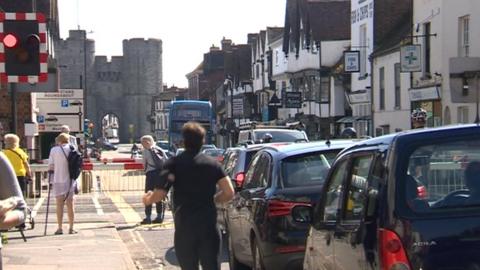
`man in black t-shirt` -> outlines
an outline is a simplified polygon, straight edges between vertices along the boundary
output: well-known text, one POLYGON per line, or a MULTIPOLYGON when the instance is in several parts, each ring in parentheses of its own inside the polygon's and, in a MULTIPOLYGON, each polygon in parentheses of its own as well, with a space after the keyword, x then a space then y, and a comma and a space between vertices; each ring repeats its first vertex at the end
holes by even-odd
POLYGON ((185 151, 179 155, 168 160, 165 165, 159 180, 155 185, 155 190, 147 192, 143 198, 144 204, 148 205, 164 199, 170 187, 174 187, 174 213, 175 229, 174 244, 176 253, 180 266, 184 270, 198 270, 200 262, 203 269, 215 270, 220 269, 219 255, 220 251, 220 234, 216 225, 217 215, 215 203, 223 203, 232 199, 234 194, 232 183, 216 160, 201 153, 200 149, 204 141, 205 131, 199 123, 189 122, 182 127, 182 133, 184 141, 185 151))

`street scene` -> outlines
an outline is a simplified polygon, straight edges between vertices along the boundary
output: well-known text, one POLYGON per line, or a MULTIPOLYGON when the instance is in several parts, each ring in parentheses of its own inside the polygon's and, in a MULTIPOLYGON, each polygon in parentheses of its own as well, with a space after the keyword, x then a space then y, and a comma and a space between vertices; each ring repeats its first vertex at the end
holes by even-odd
POLYGON ((480 270, 480 40, 479 31, 480 0, 209 0, 162 1, 0 0, 0 270, 126 269, 239 270, 370 270, 391 269, 414 270, 480 270))

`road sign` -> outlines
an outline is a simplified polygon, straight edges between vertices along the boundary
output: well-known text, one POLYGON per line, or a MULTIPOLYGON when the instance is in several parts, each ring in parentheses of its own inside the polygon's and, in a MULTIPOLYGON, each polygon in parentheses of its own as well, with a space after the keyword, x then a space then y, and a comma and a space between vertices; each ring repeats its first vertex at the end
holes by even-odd
POLYGON ((405 45, 407 46, 402 46, 400 50, 400 56, 401 72, 405 73, 408 72, 417 72, 422 71, 421 50, 421 45, 405 45))
POLYGON ((302 106, 302 96, 301 92, 285 92, 285 99, 284 97, 285 103, 285 107, 288 108, 301 108, 302 106))
POLYGON ((37 122, 40 123, 44 123, 45 121, 45 117, 42 115, 38 115, 37 118, 37 122))
POLYGON ((69 100, 67 99, 62 99, 61 102, 61 107, 65 107, 63 108, 68 107, 69 107, 69 100))
POLYGON ((233 101, 233 115, 236 116, 242 116, 244 113, 244 107, 243 98, 234 98, 233 101))
POLYGON ((345 51, 344 54, 344 72, 349 73, 353 73, 360 72, 360 51, 345 51))

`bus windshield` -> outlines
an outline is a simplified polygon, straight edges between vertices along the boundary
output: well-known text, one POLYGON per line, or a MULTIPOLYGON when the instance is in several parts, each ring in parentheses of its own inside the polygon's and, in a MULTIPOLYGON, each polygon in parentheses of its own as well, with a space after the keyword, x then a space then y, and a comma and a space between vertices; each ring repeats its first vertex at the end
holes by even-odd
POLYGON ((214 126, 214 117, 211 103, 207 101, 185 100, 180 101, 172 101, 169 112, 169 143, 177 148, 182 146, 182 141, 181 130, 184 124, 189 121, 196 121, 204 127, 206 131, 206 137, 205 139, 206 143, 211 143, 213 135, 212 127, 214 126))

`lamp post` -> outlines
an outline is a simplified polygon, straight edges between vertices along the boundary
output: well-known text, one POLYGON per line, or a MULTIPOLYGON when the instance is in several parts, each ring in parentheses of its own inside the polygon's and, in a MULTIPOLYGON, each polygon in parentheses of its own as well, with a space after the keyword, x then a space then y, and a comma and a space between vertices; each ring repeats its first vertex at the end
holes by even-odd
MULTIPOLYGON (((83 30, 83 60, 83 79, 81 74, 80 76, 80 86, 82 86, 82 81, 83 83, 83 108, 84 106, 83 114, 86 119, 87 115, 87 111, 88 113, 87 104, 88 104, 87 99, 87 87, 88 89, 87 82, 87 31, 83 30)), ((87 147, 87 138, 85 135, 84 141, 84 154, 85 158, 88 154, 87 147)), ((88 33, 93 33, 93 31, 89 31, 88 33)), ((85 130, 84 133, 85 134, 85 130)))
MULTIPOLYGON (((224 86, 226 86, 228 85, 230 89, 230 118, 232 123, 234 123, 233 116, 233 82, 231 79, 227 78, 226 78, 224 82, 224 86)), ((233 139, 234 141, 234 136, 232 135, 232 131, 235 131, 233 130, 230 131, 231 142, 231 146, 235 145, 234 144, 233 139)))

